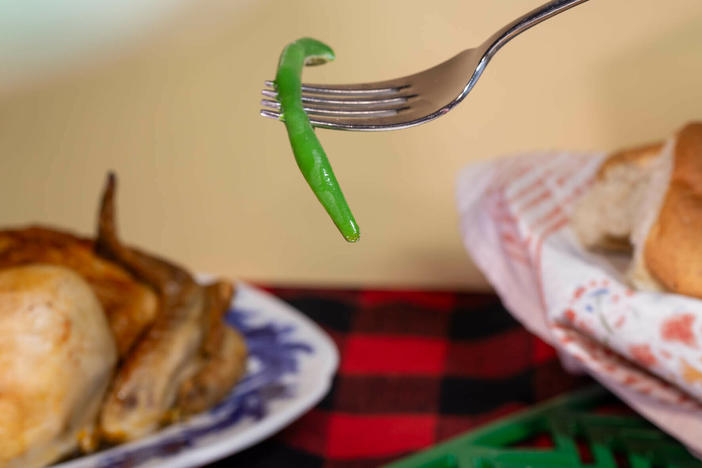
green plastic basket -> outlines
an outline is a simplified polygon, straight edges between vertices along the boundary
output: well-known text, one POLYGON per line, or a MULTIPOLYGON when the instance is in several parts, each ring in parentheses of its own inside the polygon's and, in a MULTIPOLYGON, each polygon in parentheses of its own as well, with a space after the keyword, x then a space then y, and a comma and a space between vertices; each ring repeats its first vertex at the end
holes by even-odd
POLYGON ((386 466, 386 468, 541 468, 570 467, 605 468, 702 468, 702 462, 694 457, 679 443, 637 415, 631 414, 621 415, 603 411, 607 404, 617 401, 600 386, 559 397, 525 411, 472 431, 429 449, 386 466), (533 446, 535 441, 547 446, 533 446))

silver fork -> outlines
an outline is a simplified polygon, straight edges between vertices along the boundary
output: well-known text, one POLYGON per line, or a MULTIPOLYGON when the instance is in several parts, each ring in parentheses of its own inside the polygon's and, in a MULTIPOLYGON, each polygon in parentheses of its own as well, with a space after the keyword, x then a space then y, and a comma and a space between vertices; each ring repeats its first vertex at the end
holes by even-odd
MULTIPOLYGON (((475 85, 490 60, 502 46, 521 33, 537 24, 587 0, 553 0, 535 9, 515 20, 491 36, 478 47, 466 50, 446 61, 419 73, 391 80, 368 83, 337 85, 302 84, 302 101, 312 126, 342 130, 375 131, 402 129, 428 122, 447 113, 462 101, 475 85)), ((278 119, 282 116, 273 81, 266 81, 262 94, 268 98, 261 101, 261 106, 268 108, 260 110, 261 116, 278 119)))

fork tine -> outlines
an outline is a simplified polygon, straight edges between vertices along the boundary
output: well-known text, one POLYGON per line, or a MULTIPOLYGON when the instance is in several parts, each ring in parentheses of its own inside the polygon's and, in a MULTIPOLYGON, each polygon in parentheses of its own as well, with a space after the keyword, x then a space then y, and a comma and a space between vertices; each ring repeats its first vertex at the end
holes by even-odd
POLYGON ((262 99, 260 102, 261 105, 268 108, 280 110, 281 105, 278 101, 274 100, 266 99, 262 99))
POLYGON ((342 118, 363 118, 386 117, 395 115, 399 112, 406 109, 406 107, 402 108, 394 109, 357 110, 330 109, 310 108, 304 108, 308 115, 313 116, 334 116, 342 118))
MULTIPOLYGON (((376 117, 375 124, 361 123, 359 124, 345 117, 330 115, 327 116, 310 116, 309 121, 313 127, 341 130, 355 130, 378 131, 385 129, 383 119, 392 119, 393 116, 387 115, 376 117)), ((280 121, 281 119, 281 113, 270 109, 260 109, 260 115, 264 117, 280 121)), ((401 110, 396 112, 398 114, 401 110)))
MULTIPOLYGON (((364 110, 393 109, 407 106, 409 101, 418 96, 411 94, 405 94, 394 97, 370 99, 366 98, 337 98, 337 99, 314 96, 303 95, 301 100, 306 109, 329 109, 346 110, 350 111, 355 110, 364 110)), ((271 91, 265 89, 261 91, 263 95, 274 99, 263 99, 260 103, 265 107, 279 109, 280 105, 276 99, 278 95, 271 91)))
POLYGON ((310 116, 309 121, 313 127, 341 130, 357 130, 362 129, 368 131, 372 131, 383 130, 383 126, 387 123, 393 121, 396 115, 401 113, 402 110, 396 111, 394 115, 375 116, 372 120, 374 122, 370 125, 366 119, 351 119, 341 116, 310 116))
POLYGON ((261 109, 260 111, 260 115, 264 117, 271 118, 276 120, 280 120, 281 114, 280 112, 274 111, 267 109, 261 109))
MULTIPOLYGON (((381 83, 371 83, 347 85, 333 85, 329 86, 314 84, 302 84, 301 89, 303 93, 343 96, 382 96, 396 94, 410 87, 407 83, 385 82, 381 83)), ((263 84, 274 92, 275 86, 273 80, 266 80, 263 84)))
MULTIPOLYGON (((318 107, 304 106, 303 109, 308 115, 331 116, 345 117, 349 118, 370 117, 383 117, 395 115, 399 112, 408 108, 408 106, 375 109, 371 108, 322 108, 318 107)), ((281 106, 279 102, 274 100, 263 99, 260 104, 264 107, 278 111, 278 117, 281 106)))
POLYGON ((311 95, 306 95, 302 94, 302 103, 310 103, 331 106, 362 106, 383 107, 404 104, 410 99, 417 96, 413 94, 407 94, 390 97, 381 97, 373 99, 370 99, 366 97, 358 98, 328 98, 311 95))
MULTIPOLYGON (((405 94, 394 95, 390 97, 377 96, 365 97, 340 97, 334 96, 330 98, 317 95, 302 94, 301 99, 303 103, 317 103, 325 105, 371 105, 375 106, 399 104, 406 102, 409 99, 416 97, 416 94, 404 93, 405 94)), ((262 89, 261 94, 269 98, 277 99, 277 91, 270 89, 262 89)))
MULTIPOLYGON (((370 87, 354 88, 353 85, 348 85, 348 87, 340 85, 334 85, 333 87, 317 85, 308 85, 302 84, 302 91, 305 92, 315 94, 324 94, 342 96, 383 96, 397 94, 410 86, 406 85, 387 87, 380 87, 376 88, 370 87)), ((369 85, 356 85, 359 86, 371 86, 369 85)))

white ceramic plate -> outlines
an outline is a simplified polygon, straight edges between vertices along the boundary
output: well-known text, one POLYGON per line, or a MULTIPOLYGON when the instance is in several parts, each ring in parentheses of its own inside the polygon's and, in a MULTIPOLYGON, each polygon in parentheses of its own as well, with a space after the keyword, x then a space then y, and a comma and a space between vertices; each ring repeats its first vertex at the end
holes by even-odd
POLYGON ((94 454, 56 465, 55 468, 137 468, 155 467, 182 468, 198 466, 219 459, 248 447, 273 434, 296 419, 320 400, 328 391, 338 363, 338 353, 332 341, 316 324, 282 301, 247 284, 238 283, 236 296, 227 317, 228 321, 243 332, 249 349, 248 373, 227 398, 215 408, 184 423, 171 426, 149 437, 94 454))

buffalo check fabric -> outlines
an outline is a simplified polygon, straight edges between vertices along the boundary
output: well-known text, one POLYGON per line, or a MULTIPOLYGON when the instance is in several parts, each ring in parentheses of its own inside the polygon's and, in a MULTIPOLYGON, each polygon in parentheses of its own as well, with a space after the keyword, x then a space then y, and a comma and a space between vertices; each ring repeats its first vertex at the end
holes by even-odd
POLYGON ((312 319, 326 331, 337 345, 340 355, 339 369, 329 393, 317 406, 275 436, 251 448, 209 466, 213 467, 238 466, 250 468, 358 468, 375 467, 410 454, 540 401, 585 385, 590 380, 566 373, 561 367, 554 349, 521 327, 503 307, 496 295, 446 292, 265 288, 312 319))

